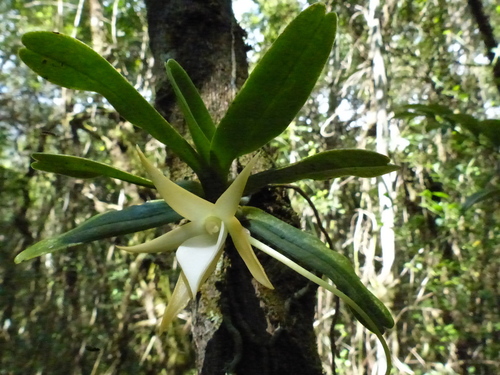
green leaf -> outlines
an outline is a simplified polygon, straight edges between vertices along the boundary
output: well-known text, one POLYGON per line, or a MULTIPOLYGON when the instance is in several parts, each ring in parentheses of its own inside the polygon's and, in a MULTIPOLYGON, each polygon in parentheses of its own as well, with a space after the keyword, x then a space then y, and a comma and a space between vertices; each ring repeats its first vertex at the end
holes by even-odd
POLYGON ((480 202, 490 199, 495 199, 493 198, 499 199, 500 197, 500 188, 487 188, 489 189, 484 189, 477 192, 468 197, 462 207, 462 211, 466 211, 467 210, 473 205, 480 202))
POLYGON ((479 125, 481 133, 486 137, 496 146, 500 146, 500 120, 494 119, 488 119, 479 122, 479 125))
POLYGON ((454 114, 446 116, 452 120, 458 122, 463 127, 468 130, 472 133, 477 137, 481 134, 486 137, 496 146, 500 146, 500 120, 494 119, 488 119, 480 121, 473 116, 466 114, 454 114))
POLYGON ((476 118, 470 115, 466 114, 450 114, 452 115, 447 115, 446 118, 458 123, 464 128, 471 132, 472 133, 477 137, 478 137, 481 130, 479 123, 476 118))
POLYGON ((250 193, 270 184, 289 183, 304 179, 323 180, 345 176, 370 177, 375 177, 398 170, 398 166, 388 164, 390 160, 387 156, 374 152, 365 150, 349 149, 342 149, 323 152, 306 158, 296 163, 281 168, 264 171, 251 176, 248 181, 245 193, 250 193))
POLYGON ((252 152, 265 144, 284 131, 308 98, 330 54, 335 37, 337 20, 336 15, 332 13, 325 15, 325 5, 318 3, 309 7, 291 22, 254 69, 217 128, 211 147, 214 158, 213 162, 221 171, 226 171, 234 158, 252 152))
POLYGON ((137 185, 155 188, 154 184, 149 180, 129 173, 105 164, 84 158, 66 155, 45 153, 35 153, 31 155, 36 161, 31 165, 34 169, 43 171, 56 173, 72 177, 81 178, 92 178, 100 176, 106 176, 129 182, 137 185))
MULTIPOLYGON (((78 245, 102 239, 140 231, 179 221, 182 217, 173 210, 162 200, 156 200, 140 205, 132 206, 119 211, 111 211, 94 216, 75 228, 59 236, 43 240, 25 250, 15 257, 15 262, 18 263, 46 254, 65 249, 78 245)), ((201 188, 199 184, 192 182, 182 182, 181 186, 198 195, 201 194, 201 188)))
POLYGON ((449 107, 437 104, 410 104, 399 107, 398 113, 406 111, 411 112, 422 115, 426 115, 426 116, 430 115, 434 116, 435 115, 443 116, 453 114, 453 111, 449 107))
POLYGON ((34 71, 47 80, 58 85, 69 88, 96 92, 104 96, 123 117, 133 124, 145 130, 158 140, 167 145, 196 172, 203 172, 203 167, 198 154, 180 134, 143 98, 127 80, 102 57, 85 44, 73 38, 59 33, 49 32, 29 32, 22 37, 22 42, 26 47, 19 51, 20 58, 34 71))
POLYGON ((201 131, 204 139, 209 142, 211 141, 215 132, 215 125, 210 114, 192 81, 186 72, 176 61, 171 59, 167 61, 166 66, 167 75, 174 89, 178 101, 188 124, 194 140, 195 134, 201 131))
MULTIPOLYGON (((242 207, 241 212, 243 221, 254 237, 262 240, 286 256, 296 261, 312 272, 319 272, 332 280, 338 289, 354 301, 373 321, 382 333, 388 328, 394 327, 394 321, 390 313, 383 303, 378 299, 364 286, 354 270, 350 262, 345 256, 326 247, 319 239, 276 218, 259 209, 252 207, 242 207)), ((360 322, 370 329, 368 325, 361 316, 353 311, 360 322)))
POLYGON ((399 108, 394 111, 394 117, 395 119, 410 120, 416 117, 422 116, 422 114, 421 113, 417 113, 412 111, 406 110, 399 108))

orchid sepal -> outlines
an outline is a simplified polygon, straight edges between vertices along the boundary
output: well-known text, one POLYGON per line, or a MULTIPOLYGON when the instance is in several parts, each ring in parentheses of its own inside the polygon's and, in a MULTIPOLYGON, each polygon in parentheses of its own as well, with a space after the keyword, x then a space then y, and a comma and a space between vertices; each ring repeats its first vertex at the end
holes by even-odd
POLYGON ((139 148, 138 153, 143 166, 162 197, 169 206, 179 214, 190 221, 182 226, 147 243, 129 247, 119 247, 123 250, 136 253, 166 252, 177 249, 176 256, 182 270, 181 276, 174 290, 171 303, 167 306, 164 319, 161 324, 163 330, 186 304, 188 300, 195 297, 201 286, 215 269, 222 252, 226 239, 229 234, 236 249, 254 278, 265 287, 272 289, 274 288, 250 244, 250 237, 248 232, 241 224, 235 215, 251 171, 257 160, 257 156, 253 158, 231 184, 220 196, 214 204, 180 187, 174 183, 148 161, 139 148))
POLYGON ((228 224, 228 229, 236 249, 254 278, 260 283, 270 289, 274 289, 274 288, 260 262, 256 256, 254 251, 250 243, 250 236, 248 232, 235 217, 228 224))
POLYGON ((191 298, 188 284, 182 271, 179 276, 178 280, 170 297, 170 299, 165 309, 161 323, 159 329, 160 333, 164 332, 170 325, 177 316, 187 305, 191 298))
POLYGON ((184 243, 185 241, 199 233, 200 227, 198 223, 194 222, 190 222, 160 236, 150 241, 138 245, 125 247, 126 246, 116 246, 120 249, 132 253, 155 253, 171 251, 176 249, 184 243))
POLYGON ((173 210, 187 219, 193 222, 199 218, 200 211, 204 213, 213 211, 215 206, 213 203, 209 202, 204 199, 193 194, 179 186, 163 175, 161 171, 154 167, 144 155, 141 150, 137 147, 137 151, 139 155, 141 162, 161 196, 173 210))

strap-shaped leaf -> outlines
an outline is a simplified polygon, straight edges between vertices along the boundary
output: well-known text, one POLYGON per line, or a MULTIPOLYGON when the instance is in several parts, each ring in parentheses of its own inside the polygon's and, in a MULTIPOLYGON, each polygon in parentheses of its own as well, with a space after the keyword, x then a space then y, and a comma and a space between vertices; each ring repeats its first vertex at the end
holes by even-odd
MULTIPOLYGON (((243 207, 241 211, 242 217, 252 236, 262 240, 286 256, 296 261, 312 272, 319 272, 332 280, 338 289, 354 301, 373 321, 382 334, 386 328, 394 327, 394 321, 390 313, 383 303, 378 299, 364 286, 355 272, 350 262, 345 256, 326 247, 319 239, 276 218, 259 209, 252 207, 243 207)), ((360 322, 370 329, 370 327, 359 314, 353 311, 360 322)))
POLYGON ((462 127, 467 129, 477 137, 481 134, 487 138, 496 146, 500 146, 500 120, 494 119, 479 120, 472 116, 467 114, 459 113, 457 114, 452 114, 444 117, 446 118, 459 123, 462 127))
POLYGON ((468 130, 477 137, 481 134, 488 138, 495 146, 500 146, 500 120, 494 119, 487 119, 482 121, 471 115, 462 113, 453 113, 453 111, 447 107, 436 104, 430 104, 426 105, 422 104, 414 104, 400 107, 396 112, 395 117, 403 119, 406 118, 411 118, 419 116, 425 116, 429 118, 433 118, 438 115, 454 123, 459 123, 464 128, 468 130))
POLYGON ((468 197, 467 198, 462 207, 462 211, 465 211, 475 204, 489 199, 495 199, 500 200, 500 188, 486 188, 488 189, 483 189, 473 194, 468 197))
POLYGON ((199 156, 189 144, 135 89, 128 81, 101 56, 82 42, 63 34, 51 32, 30 32, 22 36, 22 43, 27 47, 19 50, 19 56, 31 69, 44 78, 51 82, 67 88, 97 92, 105 97, 123 117, 135 125, 145 130, 158 140, 167 145, 183 160, 197 172, 203 171, 199 156))
POLYGON ((452 114, 445 116, 445 118, 450 120, 454 123, 457 122, 464 128, 470 131, 474 136, 478 137, 481 132, 481 127, 478 120, 472 116, 467 114, 458 113, 456 114, 452 114))
POLYGON ((407 113, 415 113, 421 115, 439 115, 441 116, 453 114, 453 111, 448 107, 443 105, 435 104, 411 104, 407 105, 400 106, 395 112, 397 118, 398 117, 407 113))
POLYGON ((208 163, 210 144, 215 131, 215 126, 211 117, 204 103, 192 81, 183 68, 174 60, 168 60, 166 64, 166 69, 167 75, 173 87, 177 100, 185 118, 192 137, 197 149, 208 163))
POLYGON ((325 5, 318 3, 308 8, 292 21, 259 62, 234 100, 217 128, 211 147, 215 159, 213 163, 217 165, 220 170, 225 171, 234 158, 256 150, 284 131, 308 98, 329 56, 335 38, 337 18, 335 14, 325 14, 325 5))
POLYGON ((500 120, 496 119, 488 119, 479 122, 481 133, 489 139, 495 146, 499 147, 500 145, 500 120))
MULTIPOLYGON (((78 245, 102 239, 140 231, 179 221, 182 217, 173 210, 162 200, 156 200, 140 205, 132 206, 119 211, 111 211, 94 216, 75 228, 65 233, 58 236, 40 241, 22 252, 15 258, 15 262, 18 263, 46 254, 65 249, 78 245)), ((201 186, 193 182, 184 182, 179 185, 198 195, 201 195, 201 186)))
POLYGON ((375 177, 398 170, 399 167, 388 163, 391 160, 386 156, 372 151, 352 149, 341 149, 323 152, 306 158, 296 163, 284 167, 264 171, 251 176, 248 181, 245 192, 248 194, 270 184, 289 183, 304 179, 323 180, 345 176, 370 177, 375 177))
POLYGON ((35 153, 31 155, 36 161, 31 164, 34 169, 43 171, 56 173, 72 177, 81 178, 92 178, 100 176, 105 176, 136 184, 137 185, 155 188, 154 184, 150 180, 134 175, 111 166, 88 159, 79 157, 66 155, 45 153, 35 153))

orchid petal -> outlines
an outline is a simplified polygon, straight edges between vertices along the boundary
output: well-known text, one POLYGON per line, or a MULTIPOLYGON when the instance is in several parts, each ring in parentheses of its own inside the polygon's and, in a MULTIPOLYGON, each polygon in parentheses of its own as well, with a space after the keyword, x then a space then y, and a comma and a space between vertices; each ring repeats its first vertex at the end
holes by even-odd
POLYGON ((274 288, 256 255, 253 250, 249 241, 250 237, 247 231, 236 218, 233 216, 230 220, 226 222, 227 227, 236 248, 241 257, 254 278, 260 283, 270 289, 274 289, 274 288))
POLYGON ((143 244, 128 247, 116 246, 120 249, 132 253, 148 253, 165 252, 177 249, 180 245, 190 238, 202 233, 203 228, 200 222, 190 222, 156 238, 143 244))
POLYGON ((205 234, 190 238, 179 247, 176 253, 177 259, 185 275, 193 297, 195 296, 201 284, 208 276, 215 266, 217 260, 220 256, 221 250, 224 244, 227 234, 223 223, 218 235, 213 235, 205 234))
POLYGON ((181 310, 186 306, 190 299, 190 295, 188 285, 182 272, 181 273, 173 291, 168 304, 165 310, 160 327, 160 333, 164 332, 176 317, 181 310))
POLYGON ((211 215, 214 209, 214 204, 206 200, 195 195, 179 186, 163 175, 161 171, 154 167, 147 159, 139 148, 137 148, 142 164, 162 197, 169 206, 180 215, 191 221, 199 220, 200 218, 204 218, 211 215))
POLYGON ((234 216, 238 207, 243 193, 248 179, 250 175, 251 171, 257 160, 258 154, 249 162, 243 170, 236 178, 223 194, 219 197, 215 205, 215 211, 217 216, 224 220, 228 219, 232 216, 234 216))

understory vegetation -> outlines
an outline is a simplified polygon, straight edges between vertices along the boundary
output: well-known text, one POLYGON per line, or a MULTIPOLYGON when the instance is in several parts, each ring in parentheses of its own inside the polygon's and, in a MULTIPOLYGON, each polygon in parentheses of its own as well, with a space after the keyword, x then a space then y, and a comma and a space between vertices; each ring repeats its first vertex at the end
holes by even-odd
MULTIPOLYGON (((336 249, 350 259, 363 283, 391 309, 396 325, 384 335, 395 359, 393 374, 500 374, 500 119, 500 46, 492 50, 484 41, 488 36, 500 38, 500 6, 490 0, 478 2, 486 19, 477 18, 478 3, 453 0, 418 0, 356 1, 350 2, 325 1, 328 10, 338 14, 339 25, 333 51, 312 95, 288 129, 263 151, 281 166, 333 148, 362 148, 388 155, 400 170, 377 178, 341 178, 325 181, 300 181, 296 188, 286 187, 303 229, 327 241, 320 227, 325 228, 336 249)), ((166 334, 157 335, 156 328, 179 270, 172 254, 127 254, 116 249, 131 242, 140 243, 164 233, 166 227, 91 243, 15 265, 14 256, 39 240, 70 230, 95 214, 139 204, 155 197, 151 190, 109 178, 79 179, 30 169, 32 152, 49 152, 76 155, 109 164, 145 177, 135 152, 135 145, 148 152, 149 159, 159 163, 169 157, 160 143, 125 121, 101 96, 62 88, 43 81, 20 62, 21 34, 36 30, 54 30, 79 38, 101 54, 152 102, 154 81, 144 5, 140 0, 30 2, 10 0, 0 2, 0 167, 0 374, 195 374, 190 332, 191 310, 184 311, 166 334)), ((318 290, 315 329, 324 371, 328 374, 370 374, 384 358, 378 358, 377 341, 331 293, 318 290)), ((247 32, 250 62, 254 65, 288 23, 311 1, 254 0, 250 9, 242 15, 240 24, 247 32)))

